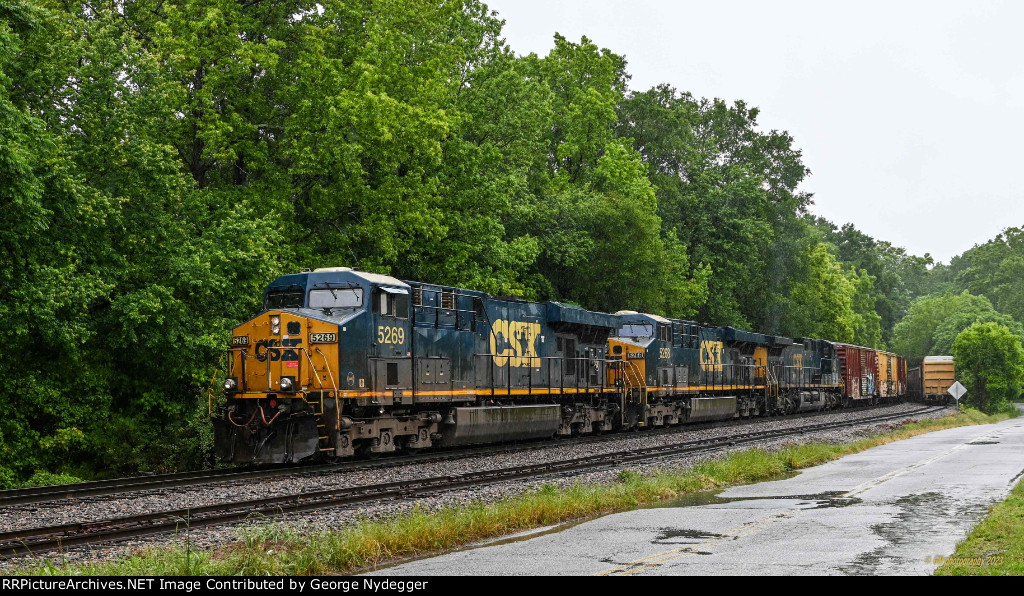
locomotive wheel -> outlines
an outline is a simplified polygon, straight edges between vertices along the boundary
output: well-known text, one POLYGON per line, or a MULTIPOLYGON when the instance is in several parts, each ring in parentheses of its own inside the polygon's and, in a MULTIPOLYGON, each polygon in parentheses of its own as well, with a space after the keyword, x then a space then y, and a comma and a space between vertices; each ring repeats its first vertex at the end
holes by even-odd
POLYGON ((373 460, 377 459, 381 456, 381 452, 376 452, 371 450, 372 444, 372 440, 368 440, 366 444, 359 448, 361 455, 367 459, 373 460))
POLYGON ((416 455, 423 449, 419 447, 411 447, 408 437, 402 441, 402 452, 408 455, 416 455))

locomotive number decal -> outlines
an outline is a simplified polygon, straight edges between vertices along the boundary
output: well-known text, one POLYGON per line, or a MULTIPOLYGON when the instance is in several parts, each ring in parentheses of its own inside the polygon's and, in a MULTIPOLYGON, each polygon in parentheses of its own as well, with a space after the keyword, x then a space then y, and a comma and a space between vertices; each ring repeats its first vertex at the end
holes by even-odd
POLYGON ((722 357, 723 346, 722 342, 716 341, 708 341, 706 340, 701 342, 700 357, 702 370, 707 371, 723 371, 721 355, 722 357))
POLYGON ((231 346, 249 346, 249 336, 233 336, 231 340, 231 346))
POLYGON ((337 338, 337 333, 310 333, 310 339, 311 343, 332 343, 336 342, 337 338))
POLYGON ((377 343, 380 344, 386 344, 399 345, 404 344, 405 336, 403 327, 382 326, 378 326, 377 343))
POLYGON ((659 348, 659 359, 671 359, 671 348, 659 348))
POLYGON ((536 349, 536 342, 541 330, 539 323, 512 321, 506 321, 498 319, 493 324, 490 336, 490 347, 495 365, 501 367, 507 364, 512 367, 520 368, 532 366, 539 369, 541 365, 541 360, 538 356, 536 349))
POLYGON ((793 355, 793 366, 797 368, 803 368, 803 354, 798 353, 793 355))

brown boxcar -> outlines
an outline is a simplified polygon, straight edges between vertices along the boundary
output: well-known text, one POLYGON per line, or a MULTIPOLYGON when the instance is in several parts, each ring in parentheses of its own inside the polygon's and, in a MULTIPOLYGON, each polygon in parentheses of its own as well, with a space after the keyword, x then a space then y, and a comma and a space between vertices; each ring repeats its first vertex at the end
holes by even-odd
POLYGON ((875 349, 845 344, 837 344, 837 352, 840 363, 840 369, 844 385, 844 398, 849 402, 856 402, 860 403, 873 401, 877 396, 876 380, 877 376, 877 358, 875 349))

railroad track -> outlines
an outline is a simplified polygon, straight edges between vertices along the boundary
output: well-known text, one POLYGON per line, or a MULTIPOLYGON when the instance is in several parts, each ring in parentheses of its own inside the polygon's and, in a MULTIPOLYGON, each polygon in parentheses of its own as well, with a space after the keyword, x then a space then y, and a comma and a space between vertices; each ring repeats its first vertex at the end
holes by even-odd
POLYGON ((17 530, 0 533, 0 556, 9 557, 76 547, 91 544, 229 523, 256 517, 270 517, 319 509, 388 500, 399 500, 507 481, 598 470, 638 461, 648 462, 670 456, 700 452, 831 429, 877 423, 937 411, 943 407, 932 407, 914 411, 883 415, 850 421, 814 424, 779 430, 756 430, 727 437, 685 442, 609 453, 581 458, 460 474, 317 491, 200 507, 167 511, 96 521, 17 530))
MULTIPOLYGON (((0 508, 12 507, 46 502, 123 494, 127 493, 294 475, 303 475, 350 472, 412 464, 454 460, 485 454, 513 453, 564 444, 565 440, 542 440, 508 445, 495 445, 437 451, 415 455, 397 455, 380 459, 321 464, 298 464, 275 466, 271 468, 230 468, 112 479, 50 486, 13 489, 0 491, 0 508)), ((679 425, 649 430, 648 434, 672 434, 705 428, 754 424, 764 420, 763 417, 702 424, 679 425)), ((622 437, 622 432, 613 434, 578 437, 571 439, 582 444, 615 440, 622 437)), ((830 410, 821 412, 811 412, 785 417, 791 419, 836 413, 830 410)))

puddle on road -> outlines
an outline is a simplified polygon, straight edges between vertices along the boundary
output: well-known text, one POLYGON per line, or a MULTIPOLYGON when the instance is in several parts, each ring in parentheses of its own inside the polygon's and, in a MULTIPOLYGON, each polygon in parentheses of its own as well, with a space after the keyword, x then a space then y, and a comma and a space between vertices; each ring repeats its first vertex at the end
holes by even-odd
POLYGON ((693 540, 704 540, 722 538, 721 534, 699 530, 666 528, 661 528, 659 535, 651 542, 654 544, 687 544, 693 540), (682 540, 673 540, 675 539, 684 539, 682 540))
MULTIPOLYGON (((726 504, 749 501, 799 501, 796 506, 801 509, 819 509, 851 506, 862 501, 858 498, 851 498, 841 497, 846 492, 840 491, 832 491, 818 494, 800 495, 773 495, 734 497, 724 497, 720 494, 729 489, 720 489, 685 494, 676 498, 651 505, 645 508, 684 508, 726 504)), ((796 474, 792 474, 777 479, 785 479, 796 474)))
POLYGON ((987 509, 987 505, 966 502, 935 492, 928 492, 899 498, 891 503, 899 509, 892 521, 871 526, 871 530, 884 542, 882 546, 862 554, 849 564, 838 568, 841 572, 852 575, 867 575, 886 574, 905 567, 911 567, 920 561, 908 559, 902 552, 913 551, 913 546, 920 543, 922 535, 934 534, 940 527, 947 526, 960 530, 964 524, 977 517, 987 509))

